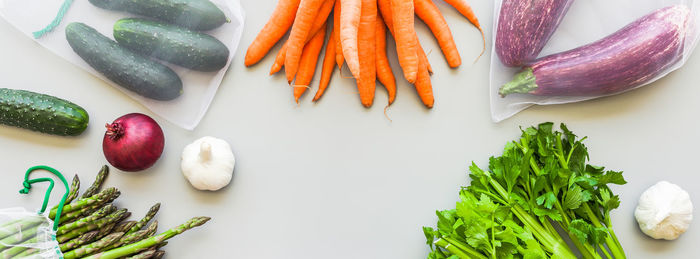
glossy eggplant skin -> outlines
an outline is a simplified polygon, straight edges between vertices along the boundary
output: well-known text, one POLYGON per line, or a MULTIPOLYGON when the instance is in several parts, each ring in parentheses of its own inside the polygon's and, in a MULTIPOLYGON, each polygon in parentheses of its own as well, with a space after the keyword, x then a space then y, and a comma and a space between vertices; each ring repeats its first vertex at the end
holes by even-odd
POLYGON ((496 52, 499 58, 504 65, 512 67, 516 67, 524 65, 528 61, 535 60, 562 20, 569 8, 573 0, 503 0, 500 11, 497 30, 495 46, 496 52))
POLYGON ((674 5, 659 9, 638 19, 612 34, 595 42, 567 51, 541 58, 531 63, 510 82, 501 87, 499 92, 502 96, 513 93, 526 93, 543 96, 596 96, 617 93, 639 86, 653 79, 683 58, 686 35, 692 30, 690 9, 684 5, 674 5))

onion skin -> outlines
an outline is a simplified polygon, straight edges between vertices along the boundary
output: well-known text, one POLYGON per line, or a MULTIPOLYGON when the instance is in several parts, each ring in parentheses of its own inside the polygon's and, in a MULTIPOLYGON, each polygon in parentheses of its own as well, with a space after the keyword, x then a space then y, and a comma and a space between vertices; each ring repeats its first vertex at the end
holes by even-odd
POLYGON ((144 170, 151 167, 160 157, 163 151, 165 141, 163 131, 156 121, 146 115, 138 113, 130 113, 118 118, 112 123, 106 125, 107 131, 103 139, 103 150, 105 157, 110 164, 123 171, 134 172, 144 170))
POLYGON ((535 60, 550 38, 558 26, 568 10, 573 0, 503 0, 500 11, 495 46, 496 52, 499 58, 504 65, 512 67, 522 66, 529 61, 535 60))
POLYGON ((513 93, 526 93, 543 96, 593 96, 613 94, 634 88, 651 80, 682 59, 685 40, 691 21, 690 9, 684 5, 675 5, 659 9, 642 17, 603 39, 578 48, 541 58, 524 68, 524 70, 515 76, 514 80, 502 86, 499 92, 502 96, 513 93))

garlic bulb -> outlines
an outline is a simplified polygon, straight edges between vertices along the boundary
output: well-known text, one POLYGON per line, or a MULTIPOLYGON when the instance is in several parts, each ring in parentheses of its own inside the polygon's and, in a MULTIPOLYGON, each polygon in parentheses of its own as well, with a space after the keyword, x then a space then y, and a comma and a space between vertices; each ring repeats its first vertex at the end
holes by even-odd
POLYGON ((203 137, 186 146, 183 151, 181 162, 181 169, 185 177, 194 188, 201 190, 217 191, 230 183, 232 176, 235 163, 235 159, 229 144, 224 140, 211 137, 203 137))
POLYGON ((665 181, 661 181, 647 189, 639 198, 639 203, 635 211, 635 216, 640 228, 644 233, 653 238, 658 239, 674 240, 687 230, 692 220, 693 206, 688 193, 677 185, 665 181))

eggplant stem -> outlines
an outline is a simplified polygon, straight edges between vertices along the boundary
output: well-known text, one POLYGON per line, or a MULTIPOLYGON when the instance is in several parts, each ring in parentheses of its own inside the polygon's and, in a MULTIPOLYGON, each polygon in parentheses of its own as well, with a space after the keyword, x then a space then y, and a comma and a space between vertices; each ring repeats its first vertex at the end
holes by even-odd
POLYGON ((535 81, 536 77, 535 76, 532 68, 525 68, 524 70, 516 74, 513 78, 513 80, 503 85, 499 90, 499 94, 503 97, 510 94, 517 93, 530 93, 538 88, 538 87, 535 81))

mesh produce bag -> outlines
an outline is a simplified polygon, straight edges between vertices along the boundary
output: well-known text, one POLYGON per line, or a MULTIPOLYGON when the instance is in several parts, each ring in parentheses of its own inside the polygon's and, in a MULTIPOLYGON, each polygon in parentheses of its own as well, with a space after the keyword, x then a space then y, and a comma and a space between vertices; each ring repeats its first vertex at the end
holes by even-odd
POLYGON ((24 258, 63 258, 60 249, 59 244, 56 240, 56 232, 64 204, 68 196, 68 192, 63 196, 59 205, 46 212, 49 197, 54 185, 52 178, 45 178, 29 179, 30 172, 41 169, 46 170, 56 175, 63 183, 67 191, 68 185, 64 177, 57 170, 44 166, 37 166, 29 169, 25 175, 24 188, 19 193, 27 194, 34 183, 43 182, 50 182, 42 207, 38 212, 33 211, 29 211, 23 208, 14 208, 0 209, 0 258, 11 258, 15 259, 24 258), (54 220, 50 219, 48 215, 55 215, 54 220))
MULTIPOLYGON (((183 128, 190 130, 194 129, 205 114, 236 52, 243 30, 244 12, 238 0, 204 0, 207 4, 211 4, 223 14, 222 24, 217 27, 210 26, 200 29, 183 26, 179 21, 192 21, 192 18, 184 14, 167 21, 135 14, 134 12, 153 13, 151 9, 134 7, 127 11, 120 8, 99 7, 93 2, 112 3, 128 1, 86 0, 77 1, 69 0, 0 0, 0 16, 26 35, 33 38, 38 37, 36 41, 49 50, 106 82, 142 104, 161 117, 183 128), (129 51, 134 52, 144 60, 152 62, 140 67, 126 65, 112 71, 112 78, 81 57, 70 44, 66 35, 66 27, 76 21, 92 28, 110 40, 114 39, 114 27, 117 21, 125 18, 145 19, 164 25, 177 27, 191 33, 205 34, 203 38, 209 38, 208 42, 219 41, 228 49, 227 57, 219 62, 227 54, 216 55, 216 67, 202 69, 201 65, 183 66, 182 59, 192 55, 195 51, 184 51, 174 54, 168 51, 174 49, 170 47, 148 48, 155 45, 149 41, 147 45, 124 47, 129 51), (179 95, 171 94, 160 99, 155 99, 148 94, 151 88, 137 87, 137 92, 124 84, 133 84, 135 80, 113 78, 127 74, 150 73, 154 70, 168 74, 167 81, 160 77, 147 83, 160 84, 166 88, 177 84, 175 78, 179 76, 182 90, 179 95), (168 59, 157 55, 164 54, 172 58, 168 59), (121 71, 125 68, 136 68, 129 71, 121 71)), ((26 86, 24 90, 40 92, 45 85, 26 86)), ((172 0, 172 6, 180 6, 188 0, 172 0)), ((97 57, 108 59, 113 51, 97 57)), ((72 86, 59 84, 55 87, 68 88, 72 86)), ((207 45, 201 53, 207 52, 210 45, 207 45)), ((171 9, 162 12, 172 14, 171 9)), ((202 38, 199 36, 189 36, 189 38, 202 38)), ((122 42, 117 46, 127 46, 122 42)), ((94 87, 104 87, 99 84, 94 87)))
MULTIPOLYGON (((545 83, 540 84, 539 79, 532 80, 540 87, 544 84, 550 85, 550 89, 559 87, 564 88, 572 81, 577 80, 583 82, 582 86, 587 87, 594 84, 586 84, 585 81, 603 81, 612 74, 623 74, 629 72, 637 72, 651 66, 645 66, 645 61, 663 69, 644 72, 644 78, 623 86, 615 85, 613 80, 605 88, 610 91, 591 94, 575 93, 576 89, 564 94, 548 94, 516 93, 502 97, 499 91, 505 84, 518 80, 516 74, 522 71, 522 67, 511 67, 504 65, 497 54, 496 45, 497 32, 502 8, 507 0, 496 0, 494 9, 493 44, 493 53, 491 59, 490 84, 491 116, 494 122, 502 121, 533 105, 547 105, 577 102, 618 94, 650 84, 684 65, 697 44, 700 25, 697 18, 700 13, 700 2, 696 0, 620 0, 614 1, 598 0, 572 1, 560 24, 537 57, 528 63, 533 63, 543 58, 581 47, 588 44, 595 44, 600 40, 623 29, 642 18, 665 8, 683 6, 683 17, 677 16, 666 19, 670 24, 685 22, 681 27, 686 29, 678 33, 679 47, 673 49, 674 58, 672 61, 656 59, 646 55, 649 59, 636 58, 641 61, 626 67, 618 67, 619 71, 606 70, 602 64, 599 71, 593 72, 579 78, 572 77, 567 69, 550 69, 545 83)), ((622 52, 614 52, 615 46, 604 51, 600 51, 598 57, 606 55, 601 53, 610 53, 607 57, 598 59, 599 64, 626 57, 615 56, 622 52)), ((639 38, 652 37, 651 32, 644 35, 644 31, 652 31, 657 23, 646 27, 641 33, 636 34, 639 38)), ((560 59, 547 59, 549 68, 556 68, 563 56, 559 55, 560 59)), ((569 56, 577 55, 585 51, 578 51, 569 56)), ((586 65, 586 61, 578 64, 586 65)))

